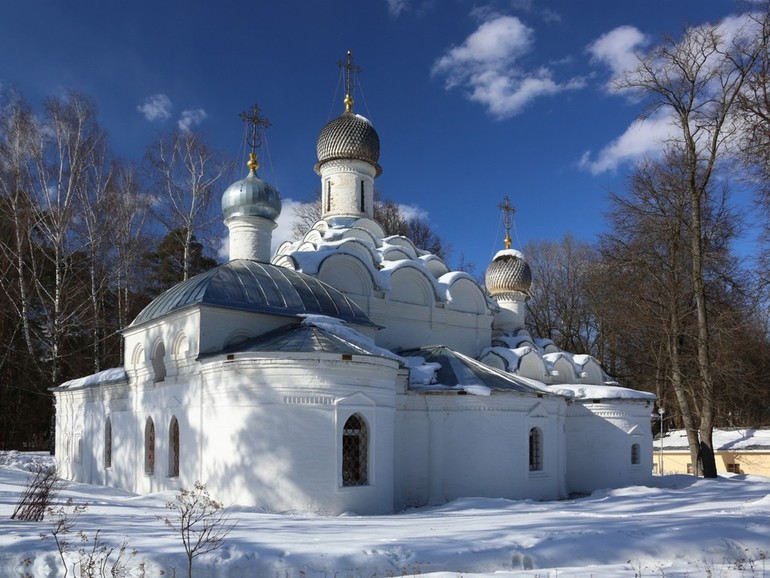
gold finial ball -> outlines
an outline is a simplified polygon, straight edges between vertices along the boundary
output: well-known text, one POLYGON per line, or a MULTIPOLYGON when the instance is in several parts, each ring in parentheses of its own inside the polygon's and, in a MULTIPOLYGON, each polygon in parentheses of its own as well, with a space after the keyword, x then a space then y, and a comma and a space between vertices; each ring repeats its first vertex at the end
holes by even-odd
POLYGON ((251 171, 255 172, 259 168, 259 164, 257 160, 257 156, 256 153, 252 152, 249 157, 249 161, 247 162, 247 166, 250 170, 251 171))

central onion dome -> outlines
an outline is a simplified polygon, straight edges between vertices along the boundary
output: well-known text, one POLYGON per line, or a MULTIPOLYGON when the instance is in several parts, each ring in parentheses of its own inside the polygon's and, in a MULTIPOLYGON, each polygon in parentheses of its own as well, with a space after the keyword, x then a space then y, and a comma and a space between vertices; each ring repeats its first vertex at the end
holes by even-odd
POLYGON ((225 221, 234 217, 261 217, 275 222, 281 212, 282 204, 278 191, 271 185, 257 176, 256 171, 257 166, 255 154, 248 164, 250 171, 245 178, 235 182, 228 187, 222 196, 222 210, 225 221))
POLYGON ((488 267, 485 274, 485 282, 487 290, 490 296, 496 299, 510 299, 521 294, 528 296, 532 281, 532 273, 529 265, 520 252, 513 249, 505 249, 498 252, 488 267))
POLYGON ((343 159, 364 161, 374 166, 378 176, 383 171, 378 163, 380 151, 380 142, 378 134, 369 120, 362 116, 347 110, 340 116, 326 124, 321 131, 317 141, 317 152, 318 162, 314 167, 318 174, 321 165, 328 161, 343 159))

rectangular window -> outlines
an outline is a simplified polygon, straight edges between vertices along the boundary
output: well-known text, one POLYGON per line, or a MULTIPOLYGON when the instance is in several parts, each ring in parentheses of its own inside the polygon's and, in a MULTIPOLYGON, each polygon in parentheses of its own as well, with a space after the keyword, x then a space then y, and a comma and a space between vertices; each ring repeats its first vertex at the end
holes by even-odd
POLYGON ((107 418, 105 426, 104 463, 105 468, 112 468, 112 434, 111 419, 107 418))
POLYGON ((536 427, 530 430, 529 435, 529 471, 541 471, 543 468, 543 446, 542 431, 536 427))
POLYGON ((363 180, 360 183, 360 210, 362 213, 366 212, 365 203, 365 184, 363 180))

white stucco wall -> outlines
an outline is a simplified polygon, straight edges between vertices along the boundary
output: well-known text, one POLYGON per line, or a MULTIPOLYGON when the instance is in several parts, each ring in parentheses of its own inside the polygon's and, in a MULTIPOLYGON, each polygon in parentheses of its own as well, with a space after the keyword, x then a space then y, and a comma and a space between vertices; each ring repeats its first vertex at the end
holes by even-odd
POLYGON ((652 437, 650 423, 651 401, 642 399, 614 399, 574 401, 569 407, 566 423, 568 486, 570 492, 587 493, 597 489, 649 483, 652 475, 652 437), (632 444, 639 444, 639 464, 631 464, 632 444))
POLYGON ((365 298, 349 295, 365 312, 373 322, 384 328, 375 334, 376 345, 392 350, 415 348, 428 344, 433 345, 443 345, 467 355, 475 357, 488 345, 491 339, 492 316, 472 314, 448 309, 441 303, 425 306, 395 301, 385 296, 376 295, 365 298))
POLYGON ((217 499, 278 511, 301 510, 333 515, 348 511, 371 514, 393 511, 394 403, 397 361, 361 355, 347 359, 331 354, 299 355, 293 358, 241 357, 233 361, 211 360, 194 372, 155 383, 151 377, 140 383, 64 389, 57 392, 57 453, 64 478, 91 483, 108 483, 140 494, 189 487, 197 480, 202 480, 217 499), (368 485, 343 488, 341 469, 341 432, 346 419, 356 413, 364 419, 369 430, 368 485), (169 424, 175 416, 180 426, 180 476, 169 478, 169 424), (148 417, 156 424, 155 467, 151 475, 144 471, 144 431, 148 417), (109 469, 104 466, 104 424, 107 416, 112 420, 113 464, 109 469), (82 455, 76 459, 76 438, 82 439, 82 455), (117 404, 109 401, 116 393, 124 397, 117 404))
POLYGON ((566 459, 563 432, 566 404, 562 398, 547 398, 495 391, 489 396, 458 395, 454 393, 434 393, 412 392, 399 397, 396 421, 396 508, 442 503, 465 496, 499 497, 513 499, 556 499, 565 496, 566 459), (542 471, 529 471, 529 430, 534 427, 542 429, 544 445, 542 471))

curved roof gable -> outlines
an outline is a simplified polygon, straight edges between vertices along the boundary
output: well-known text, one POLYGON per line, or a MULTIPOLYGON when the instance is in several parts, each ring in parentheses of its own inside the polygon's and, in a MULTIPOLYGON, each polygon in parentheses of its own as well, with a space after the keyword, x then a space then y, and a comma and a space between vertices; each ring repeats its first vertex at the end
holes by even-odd
POLYGON ((155 299, 137 316, 130 326, 136 326, 191 305, 205 305, 286 316, 294 316, 300 314, 320 314, 363 325, 373 325, 363 310, 338 290, 308 275, 287 268, 251 260, 233 260, 178 284, 155 299))

